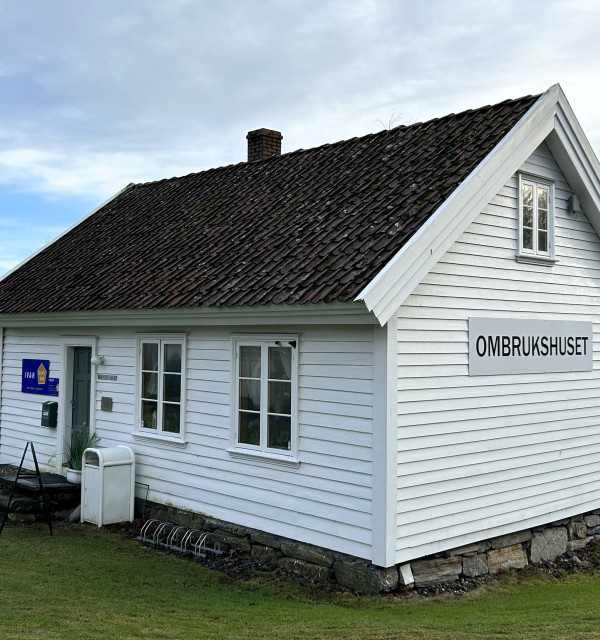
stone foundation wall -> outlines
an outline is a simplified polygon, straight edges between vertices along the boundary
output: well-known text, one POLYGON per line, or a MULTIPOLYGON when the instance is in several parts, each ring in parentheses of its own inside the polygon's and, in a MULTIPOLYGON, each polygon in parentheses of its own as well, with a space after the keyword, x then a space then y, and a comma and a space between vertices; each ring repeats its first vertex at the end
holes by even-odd
POLYGON ((414 587, 418 588, 452 582, 466 578, 476 578, 505 570, 522 568, 531 563, 535 564, 552 560, 568 552, 575 552, 584 547, 595 537, 600 536, 600 510, 534 528, 468 545, 390 568, 375 567, 367 561, 319 547, 279 537, 260 531, 217 520, 168 506, 145 502, 136 505, 145 517, 169 522, 209 532, 212 538, 239 552, 248 554, 257 562, 279 567, 316 583, 336 582, 361 594, 373 594, 414 587))

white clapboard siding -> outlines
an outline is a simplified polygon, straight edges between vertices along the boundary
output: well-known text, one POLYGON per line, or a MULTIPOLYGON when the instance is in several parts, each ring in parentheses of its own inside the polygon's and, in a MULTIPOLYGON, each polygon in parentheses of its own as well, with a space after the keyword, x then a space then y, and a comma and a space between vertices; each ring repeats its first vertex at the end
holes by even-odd
POLYGON ((547 147, 543 144, 522 167, 528 172, 555 180, 555 235, 557 264, 551 267, 516 263, 518 177, 513 176, 409 297, 398 313, 398 401, 397 546, 396 563, 600 507, 600 422, 599 327, 594 328, 594 371, 563 373, 468 377, 468 316, 513 317, 595 321, 600 311, 600 241, 583 213, 574 218, 565 211, 571 191, 547 147))
MULTIPOLYGON (((135 436, 136 332, 111 328, 86 332, 97 337, 97 351, 105 361, 95 369, 95 426, 102 447, 126 444, 135 451, 139 496, 147 484, 149 499, 366 558, 370 557, 372 516, 373 353, 373 332, 370 326, 354 328, 303 328, 299 335, 299 467, 281 467, 235 458, 230 455, 232 356, 232 328, 214 329, 185 328, 187 339, 186 404, 186 445, 179 446, 135 436), (101 410, 101 398, 112 398, 112 411, 101 410), (97 374, 116 376, 116 380, 100 379, 97 374)), ((62 349, 60 336, 49 331, 11 329, 5 332, 2 401, 2 456, 15 460, 28 438, 35 441, 43 462, 56 451, 56 431, 39 427, 43 397, 21 393, 21 358, 38 357, 51 360, 52 375, 58 377, 62 349)), ((261 327, 249 327, 248 331, 261 332, 261 327)))
MULTIPOLYGON (((3 346, 2 386, 0 414, 2 421, 2 444, 1 457, 3 461, 16 463, 20 462, 26 443, 31 440, 34 444, 37 458, 41 468, 47 470, 54 470, 56 449, 56 436, 57 430, 41 426, 41 415, 42 403, 49 400, 56 401, 56 397, 21 392, 22 359, 44 359, 50 361, 50 376, 58 378, 62 377, 59 366, 60 358, 60 344, 52 334, 40 334, 17 337, 18 331, 5 328, 3 346)), ((26 462, 31 465, 32 461, 29 453, 26 462)))
POLYGON ((232 356, 231 331, 189 329, 187 359, 186 447, 175 447, 134 437, 135 335, 115 332, 99 338, 97 351, 104 355, 106 363, 99 371, 113 373, 113 361, 119 372, 117 382, 98 381, 96 425, 103 446, 128 443, 136 453, 138 482, 149 485, 149 499, 204 513, 211 516, 369 558, 371 543, 373 345, 371 328, 333 329, 302 329, 299 341, 299 412, 300 464, 299 468, 279 467, 232 458, 226 450, 230 447, 232 356), (100 411, 101 396, 113 397, 113 411, 100 411))

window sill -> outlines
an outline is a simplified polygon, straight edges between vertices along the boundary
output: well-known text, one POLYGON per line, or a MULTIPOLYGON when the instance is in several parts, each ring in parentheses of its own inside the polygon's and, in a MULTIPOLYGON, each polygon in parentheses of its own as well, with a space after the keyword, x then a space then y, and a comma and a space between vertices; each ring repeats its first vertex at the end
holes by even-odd
POLYGON ((258 452, 242 451, 238 449, 228 449, 227 451, 232 459, 237 459, 244 460, 248 462, 263 465, 282 466, 292 468, 297 468, 300 466, 300 462, 297 458, 277 456, 276 455, 262 452, 258 452))
POLYGON ((133 434, 134 439, 140 442, 152 443, 167 448, 185 448, 187 445, 187 440, 178 440, 160 436, 160 435, 147 434, 138 432, 133 434))
POLYGON ((531 264, 537 264, 549 266, 556 264, 559 261, 555 258, 547 256, 540 256, 532 254, 528 254, 518 253, 516 256, 516 261, 520 263, 531 264))

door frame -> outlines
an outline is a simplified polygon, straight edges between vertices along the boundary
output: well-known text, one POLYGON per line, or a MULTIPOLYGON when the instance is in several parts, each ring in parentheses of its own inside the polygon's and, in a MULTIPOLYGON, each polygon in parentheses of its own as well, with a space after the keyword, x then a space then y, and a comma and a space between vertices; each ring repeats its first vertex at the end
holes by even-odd
MULTIPOLYGON (((56 458, 57 462, 57 473, 61 473, 66 463, 66 454, 70 442, 71 434, 73 383, 74 347, 91 347, 91 358, 97 355, 98 336, 73 336, 61 338, 61 366, 62 378, 60 385, 58 414, 59 416, 58 425, 56 458)), ((96 432, 96 410, 95 403, 97 378, 96 367, 92 366, 90 385, 90 413, 89 428, 91 433, 96 432)))

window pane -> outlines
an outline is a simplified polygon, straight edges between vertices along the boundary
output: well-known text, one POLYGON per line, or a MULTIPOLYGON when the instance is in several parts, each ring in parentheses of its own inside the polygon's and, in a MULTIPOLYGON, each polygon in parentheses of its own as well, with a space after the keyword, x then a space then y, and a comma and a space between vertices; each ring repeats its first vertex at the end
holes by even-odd
POLYGON ((173 405, 169 404, 163 404, 163 431, 173 433, 180 433, 180 405, 176 404, 173 405))
POLYGON ((142 375, 142 397, 149 399, 157 399, 158 385, 158 374, 154 373, 144 372, 142 375))
POLYGON ((532 228, 533 226, 533 209, 530 207, 524 207, 523 210, 523 227, 532 228))
POLYGON ((533 238, 531 229, 523 229, 523 248, 526 249, 533 249, 533 243, 532 238, 533 238))
POLYGON ((166 344, 164 347, 164 370, 170 372, 181 372, 181 345, 177 344, 166 344))
POLYGON ((158 371, 158 343, 143 343, 142 348, 142 370, 158 371))
POLYGON ((181 376, 177 374, 165 374, 163 382, 164 386, 163 390, 164 400, 170 402, 180 402, 181 398, 181 376))
POLYGON ((548 189, 542 187, 538 187, 538 208, 548 210, 548 189))
POLYGON ((286 414, 291 414, 291 383, 287 382, 271 382, 269 384, 269 395, 268 410, 271 413, 286 414))
POLYGON ((545 231, 539 231, 538 234, 538 251, 541 252, 546 252, 548 251, 547 244, 547 232, 545 231))
POLYGON ((269 379, 286 380, 291 380, 291 359, 292 361, 291 347, 269 347, 269 379))
POLYGON ((260 414, 245 412, 239 412, 239 421, 238 440, 240 443, 253 445, 257 446, 260 445, 260 414))
POLYGON ((240 397, 239 408, 243 410, 260 411, 260 380, 240 380, 240 397))
POLYGON ((538 228, 541 230, 546 230, 548 229, 547 224, 547 212, 539 209, 538 214, 538 228))
POLYGON ((145 428, 156 429, 157 427, 157 402, 142 400, 142 415, 143 425, 145 428))
POLYGON ((261 378, 261 346, 240 346, 240 377, 261 378))
POLYGON ((523 205, 525 207, 533 207, 533 186, 524 184, 522 189, 523 205))
POLYGON ((267 446, 270 448, 289 450, 291 449, 291 417, 269 416, 268 421, 268 442, 267 446))

